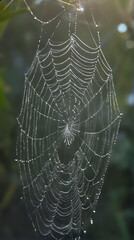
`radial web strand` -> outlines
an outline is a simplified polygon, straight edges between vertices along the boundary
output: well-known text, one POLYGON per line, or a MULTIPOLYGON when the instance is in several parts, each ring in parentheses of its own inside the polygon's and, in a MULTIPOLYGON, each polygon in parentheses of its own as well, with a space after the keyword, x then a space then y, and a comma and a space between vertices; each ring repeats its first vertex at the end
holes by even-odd
POLYGON ((60 11, 51 21, 45 22, 36 18, 28 5, 27 6, 32 15, 41 25, 41 33, 38 48, 31 66, 28 72, 25 76, 25 82, 24 93, 21 110, 17 120, 19 125, 20 132, 17 145, 17 158, 19 165, 25 199, 31 221, 38 236, 42 237, 42 239, 80 239, 81 234, 86 232, 89 222, 93 223, 93 216, 102 187, 113 145, 116 141, 121 117, 117 101, 113 83, 112 71, 102 52, 97 24, 95 22, 93 14, 90 7, 90 1, 68 1, 73 2, 73 6, 64 5, 63 1, 57 1, 57 9, 60 5, 60 11))

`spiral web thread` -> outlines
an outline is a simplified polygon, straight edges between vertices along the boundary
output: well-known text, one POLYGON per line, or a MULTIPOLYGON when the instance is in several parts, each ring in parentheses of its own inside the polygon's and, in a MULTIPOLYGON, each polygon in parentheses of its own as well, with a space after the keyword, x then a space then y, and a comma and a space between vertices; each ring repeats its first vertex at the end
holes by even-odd
MULTIPOLYGON (((113 145, 116 141, 121 117, 115 93, 111 69, 104 56, 101 48, 98 27, 94 19, 92 11, 85 7, 83 0, 80 6, 84 6, 81 10, 73 8, 63 8, 64 14, 60 15, 46 24, 40 20, 41 28, 41 33, 38 48, 31 66, 25 77, 25 85, 22 105, 18 121, 20 132, 18 139, 17 148, 18 155, 17 160, 19 163, 24 195, 30 218, 36 232, 45 239, 64 239, 68 236, 72 239, 80 239, 81 234, 86 232, 89 222, 93 223, 92 217, 100 194, 112 149, 113 145), (49 27, 50 22, 54 22, 55 26, 51 34, 48 34, 49 27), (86 8, 90 17, 92 19, 87 18, 86 8), (64 33, 60 32, 64 29, 64 33), (84 30, 84 34, 80 33, 84 30)), ((33 16, 38 20, 31 10, 28 8, 33 16)))

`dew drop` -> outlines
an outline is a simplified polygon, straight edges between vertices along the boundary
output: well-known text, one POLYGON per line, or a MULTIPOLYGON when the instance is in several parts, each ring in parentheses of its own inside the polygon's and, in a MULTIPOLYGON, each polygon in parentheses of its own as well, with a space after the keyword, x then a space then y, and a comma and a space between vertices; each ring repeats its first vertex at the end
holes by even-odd
POLYGON ((93 219, 90 219, 90 223, 93 224, 93 219))

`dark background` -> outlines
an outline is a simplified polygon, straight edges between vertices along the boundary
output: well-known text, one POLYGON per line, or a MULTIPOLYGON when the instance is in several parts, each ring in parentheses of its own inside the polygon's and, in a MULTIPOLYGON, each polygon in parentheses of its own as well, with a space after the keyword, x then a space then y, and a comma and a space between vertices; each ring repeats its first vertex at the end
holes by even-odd
MULTIPOLYGON (((89 226, 87 233, 87 240, 130 240, 134 239, 134 148, 134 0, 91 0, 96 21, 99 25, 101 38, 102 48, 107 59, 113 71, 115 87, 120 108, 123 115, 117 143, 114 147, 108 170, 106 176, 101 196, 96 211, 94 218, 94 224, 89 226), (124 23, 124 28, 119 29, 120 23, 124 23)), ((23 198, 18 166, 15 160, 17 130, 16 118, 19 113, 23 94, 24 82, 24 74, 27 70, 32 62, 37 46, 40 28, 39 25, 28 12, 26 8, 22 3, 22 0, 14 1, 10 8, 0 14, 0 109, 0 240, 35 240, 35 235, 31 223, 28 217, 23 198)), ((0 12, 9 1, 0 1, 0 12)))

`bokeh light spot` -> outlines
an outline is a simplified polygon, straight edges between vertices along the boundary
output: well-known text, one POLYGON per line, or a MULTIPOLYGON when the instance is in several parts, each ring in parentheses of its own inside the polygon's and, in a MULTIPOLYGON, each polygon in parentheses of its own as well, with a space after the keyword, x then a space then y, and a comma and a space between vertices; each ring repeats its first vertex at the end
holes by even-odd
POLYGON ((124 23, 120 23, 117 27, 118 32, 123 33, 127 32, 128 28, 126 24, 124 23))

